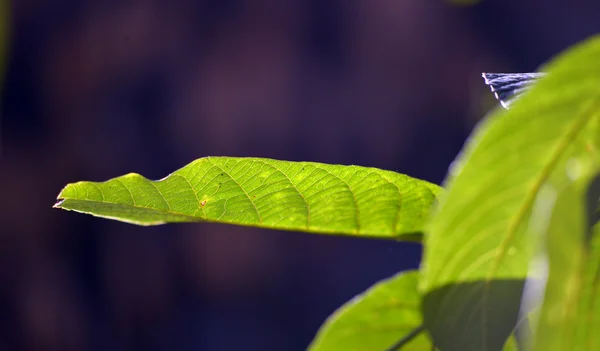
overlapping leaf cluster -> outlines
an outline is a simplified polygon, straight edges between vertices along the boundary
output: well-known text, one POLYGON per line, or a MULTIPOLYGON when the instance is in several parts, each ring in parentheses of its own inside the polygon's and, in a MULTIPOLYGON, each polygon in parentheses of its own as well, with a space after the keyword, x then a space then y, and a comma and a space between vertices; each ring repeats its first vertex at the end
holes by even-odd
POLYGON ((287 230, 401 240, 420 240, 424 234, 424 255, 421 270, 401 273, 378 284, 340 308, 326 321, 309 348, 314 351, 351 350, 516 350, 518 342, 526 350, 600 350, 600 230, 599 219, 600 174, 600 38, 593 38, 567 51, 543 68, 548 74, 508 111, 496 109, 478 126, 451 169, 442 189, 438 186, 397 173, 371 168, 251 158, 201 158, 159 181, 152 181, 133 173, 101 183, 81 182, 67 185, 59 195, 56 207, 142 225, 176 222, 208 221, 287 230))

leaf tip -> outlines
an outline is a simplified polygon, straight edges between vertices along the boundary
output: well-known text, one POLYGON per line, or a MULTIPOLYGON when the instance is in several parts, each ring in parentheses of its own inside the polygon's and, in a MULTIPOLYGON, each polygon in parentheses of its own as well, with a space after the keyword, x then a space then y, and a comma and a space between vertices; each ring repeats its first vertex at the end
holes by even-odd
POLYGON ((52 207, 52 208, 56 208, 60 209, 62 208, 62 204, 64 201, 64 199, 59 197, 56 202, 52 207))

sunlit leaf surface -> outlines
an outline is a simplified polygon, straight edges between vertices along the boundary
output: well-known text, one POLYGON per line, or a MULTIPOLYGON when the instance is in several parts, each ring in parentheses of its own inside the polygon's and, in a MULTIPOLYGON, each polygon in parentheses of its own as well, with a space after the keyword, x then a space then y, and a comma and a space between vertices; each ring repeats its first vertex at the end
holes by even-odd
MULTIPOLYGON (((379 282, 364 293, 356 297, 344 305, 330 317, 321 328, 309 349, 311 351, 384 351, 423 323, 420 310, 420 299, 417 289, 418 271, 409 272, 401 273, 389 279, 379 282)), ((432 343, 426 333, 421 333, 401 349, 408 351, 432 351, 432 343)))
POLYGON ((170 222, 184 222, 207 221, 277 229, 398 239, 416 240, 423 229, 425 221, 441 189, 436 185, 394 172, 365 167, 332 165, 307 162, 292 162, 254 158, 207 157, 199 159, 159 181, 151 181, 138 174, 129 174, 103 182, 80 182, 67 185, 58 196, 56 207, 142 225, 152 225, 170 222))
POLYGON ((580 172, 584 164, 577 161, 598 153, 600 147, 600 39, 596 37, 568 51, 542 70, 549 73, 507 111, 499 107, 479 126, 454 165, 446 182, 448 192, 440 200, 439 209, 426 236, 420 288, 424 296, 424 321, 436 343, 444 350, 475 350, 479 351, 500 350, 517 320, 521 295, 533 249, 531 237, 528 233, 533 205, 543 185, 549 182, 558 186, 565 183, 573 172, 580 172))
POLYGON ((600 350, 600 224, 594 225, 593 217, 596 205, 595 201, 600 195, 600 173, 582 176, 564 189, 557 189, 558 195, 546 236, 548 252, 549 274, 535 341, 535 351, 584 350, 600 350))

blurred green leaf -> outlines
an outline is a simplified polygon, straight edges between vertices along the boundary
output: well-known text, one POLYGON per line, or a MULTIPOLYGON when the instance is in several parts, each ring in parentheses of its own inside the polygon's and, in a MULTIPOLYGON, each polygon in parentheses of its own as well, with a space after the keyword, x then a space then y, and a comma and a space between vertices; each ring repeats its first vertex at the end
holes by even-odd
POLYGON ((104 182, 80 182, 67 185, 58 196, 56 207, 141 225, 153 225, 171 222, 189 222, 206 221, 278 229, 396 239, 417 240, 440 188, 436 185, 393 172, 366 167, 331 165, 307 162, 292 162, 254 158, 208 157, 199 159, 159 181, 152 181, 133 173, 104 182))
POLYGON ((543 69, 548 74, 508 110, 497 109, 479 126, 452 168, 447 180, 447 193, 441 198, 438 210, 425 237, 425 247, 420 288, 423 294, 424 322, 436 343, 443 351, 460 350, 500 350, 517 320, 522 291, 534 245, 531 236, 527 236, 532 206, 542 186, 549 181, 559 186, 567 181, 570 173, 583 171, 578 160, 600 150, 600 38, 596 37, 569 50, 543 69))
MULTIPOLYGON (((384 351, 422 324, 422 319, 420 309, 420 298, 417 291, 418 271, 409 271, 380 282, 373 286, 363 294, 356 297, 344 305, 327 319, 310 346, 308 351, 384 351)), ((413 350, 432 351, 432 344, 426 333, 421 333, 406 344, 402 349, 409 351, 413 350)))
MULTIPOLYGON (((421 302, 420 296, 417 290, 418 271, 407 271, 377 283, 362 294, 349 301, 335 312, 323 325, 310 346, 308 351, 382 351, 386 350, 422 325, 421 302)), ((433 351, 434 347, 427 332, 423 331, 405 344, 400 350, 405 351, 433 351)), ((503 351, 517 351, 518 347, 515 338, 511 337, 506 344, 503 351)))
POLYGON ((588 199, 600 196, 600 166, 591 176, 585 174, 564 189, 558 191, 555 207, 552 214, 547 234, 547 245, 549 268, 549 274, 535 341, 535 350, 543 351, 576 350, 600 350, 600 223, 592 228, 596 203, 588 199))

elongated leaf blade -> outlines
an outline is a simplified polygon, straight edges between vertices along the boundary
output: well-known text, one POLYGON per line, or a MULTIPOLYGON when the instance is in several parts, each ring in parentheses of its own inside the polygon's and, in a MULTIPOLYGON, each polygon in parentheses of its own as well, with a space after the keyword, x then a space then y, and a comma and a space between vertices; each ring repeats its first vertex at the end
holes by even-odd
POLYGON ((425 324, 436 343, 444 350, 500 350, 517 320, 523 285, 528 273, 528 265, 533 249, 531 237, 527 235, 532 206, 542 186, 550 180, 560 186, 568 177, 570 162, 600 149, 600 64, 600 39, 596 37, 562 55, 542 71, 549 72, 507 111, 498 108, 479 126, 454 165, 446 182, 448 191, 442 198, 426 239, 420 287, 424 297, 423 307, 425 324))
POLYGON ((600 194, 600 173, 592 177, 584 176, 559 193, 547 233, 547 241, 549 268, 549 273, 543 305, 539 319, 534 349, 538 351, 581 350, 600 350, 600 224, 594 225, 595 201, 585 201, 590 196, 597 198, 600 194))
POLYGON ((152 181, 133 173, 104 182, 80 182, 67 185, 58 196, 56 207, 142 225, 152 225, 173 222, 207 221, 277 229, 398 239, 414 239, 414 235, 422 232, 424 223, 440 189, 436 185, 393 172, 367 167, 331 165, 307 162, 292 162, 254 158, 208 157, 199 159, 159 181, 152 181))

